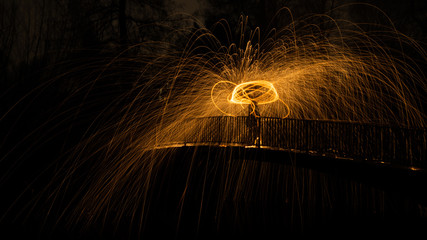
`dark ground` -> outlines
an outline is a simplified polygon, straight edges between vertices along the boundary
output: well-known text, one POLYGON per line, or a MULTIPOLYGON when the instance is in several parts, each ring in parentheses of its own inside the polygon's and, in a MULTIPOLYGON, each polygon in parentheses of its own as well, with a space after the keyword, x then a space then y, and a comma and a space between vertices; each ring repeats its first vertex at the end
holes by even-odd
MULTIPOLYGON (((259 238, 299 236, 315 237, 320 236, 336 236, 340 237, 359 236, 394 236, 400 233, 408 237, 424 232, 427 222, 427 194, 425 190, 426 174, 422 171, 415 171, 384 165, 330 158, 322 158, 293 153, 256 149, 205 147, 183 147, 171 152, 159 152, 167 156, 172 156, 169 167, 159 170, 160 180, 153 187, 153 197, 142 233, 139 233, 137 224, 131 222, 129 216, 124 216, 120 225, 107 218, 104 223, 95 224, 84 230, 77 228, 71 229, 54 223, 54 217, 46 222, 41 229, 43 216, 33 214, 24 222, 21 218, 13 223, 10 217, 2 220, 2 233, 11 233, 12 239, 22 236, 27 239, 135 239, 141 236, 156 239, 161 236, 171 239, 176 238, 221 239, 231 237, 259 238), (252 194, 250 198, 233 198, 222 193, 225 176, 231 176, 229 171, 237 173, 242 167, 244 161, 253 169, 253 177, 259 183, 250 188, 245 188, 246 194, 252 191, 263 194, 252 194), (179 218, 179 201, 187 180, 189 185, 181 217, 179 218), (192 159, 197 159, 196 165, 189 181, 187 175, 192 159), (208 194, 202 197, 201 187, 204 180, 208 194), (205 180, 205 169, 215 169, 215 174, 210 173, 205 180), (200 203, 203 198, 204 207, 200 216, 200 203), (267 169, 268 174, 262 176, 260 169, 267 169), (268 184, 264 179, 271 179, 275 184, 268 184), (289 178, 282 178, 287 174, 294 174, 289 178), (326 195, 330 204, 325 204, 326 195), (177 228, 178 218, 181 222, 177 228), (217 211, 220 204, 221 210, 217 211)), ((25 184, 21 182, 16 184, 15 195, 25 184)), ((29 194, 19 203, 24 205, 33 195, 29 194)), ((4 195, 3 199, 9 202, 12 195, 4 195)), ((233 179, 229 177, 230 185, 233 190, 233 179)))

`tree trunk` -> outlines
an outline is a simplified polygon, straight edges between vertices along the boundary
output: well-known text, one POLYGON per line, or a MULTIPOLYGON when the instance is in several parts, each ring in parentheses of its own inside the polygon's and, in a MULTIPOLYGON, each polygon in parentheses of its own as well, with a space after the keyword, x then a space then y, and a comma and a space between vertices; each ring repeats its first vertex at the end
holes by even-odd
POLYGON ((119 25, 120 43, 122 47, 126 47, 127 43, 127 33, 126 14, 126 0, 119 0, 119 25))

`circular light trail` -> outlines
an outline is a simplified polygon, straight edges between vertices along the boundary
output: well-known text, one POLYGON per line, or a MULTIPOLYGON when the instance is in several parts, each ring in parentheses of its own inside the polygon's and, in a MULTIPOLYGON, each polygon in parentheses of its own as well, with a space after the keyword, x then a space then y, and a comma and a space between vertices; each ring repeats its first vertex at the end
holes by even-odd
POLYGON ((211 90, 211 99, 215 107, 220 111, 226 115, 231 116, 236 116, 219 107, 214 98, 216 86, 220 84, 228 84, 235 85, 234 90, 228 95, 227 99, 229 103, 244 105, 251 105, 253 110, 255 110, 255 105, 261 105, 271 103, 278 101, 282 103, 286 108, 286 113, 283 118, 287 118, 290 113, 290 109, 288 105, 280 98, 278 93, 276 89, 272 83, 268 81, 262 80, 257 80, 255 81, 251 81, 238 84, 230 81, 220 81, 214 84, 211 90))
POLYGON ((280 99, 279 98, 277 91, 271 82, 266 81, 262 80, 254 81, 246 82, 236 85, 229 100, 229 102, 239 104, 266 104, 274 102, 280 99))

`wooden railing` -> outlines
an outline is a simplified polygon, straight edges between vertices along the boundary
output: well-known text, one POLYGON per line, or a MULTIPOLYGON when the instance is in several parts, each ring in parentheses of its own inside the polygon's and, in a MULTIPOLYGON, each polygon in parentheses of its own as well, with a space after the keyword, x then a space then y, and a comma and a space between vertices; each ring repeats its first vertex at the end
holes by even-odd
POLYGON ((339 121, 288 119, 265 117, 248 117, 242 116, 236 117, 223 116, 219 117, 212 117, 189 119, 185 125, 191 129, 179 140, 185 144, 211 144, 265 147, 296 151, 322 155, 331 155, 337 157, 375 161, 397 164, 402 166, 423 168, 427 168, 427 132, 425 128, 408 128, 402 127, 339 121))

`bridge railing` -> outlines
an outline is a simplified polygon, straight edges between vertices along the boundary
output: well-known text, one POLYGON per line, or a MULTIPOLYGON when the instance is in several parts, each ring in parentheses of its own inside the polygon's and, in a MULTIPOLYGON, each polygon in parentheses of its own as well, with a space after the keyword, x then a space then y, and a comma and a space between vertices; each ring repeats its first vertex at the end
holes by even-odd
POLYGON ((220 117, 212 117, 189 119, 185 127, 191 129, 182 137, 181 141, 186 144, 214 144, 227 145, 260 146, 283 149, 322 155, 330 155, 338 157, 386 162, 405 166, 427 168, 427 132, 425 128, 417 129, 383 125, 336 121, 289 119, 262 117, 258 118, 242 116, 234 117, 222 116, 220 117))

